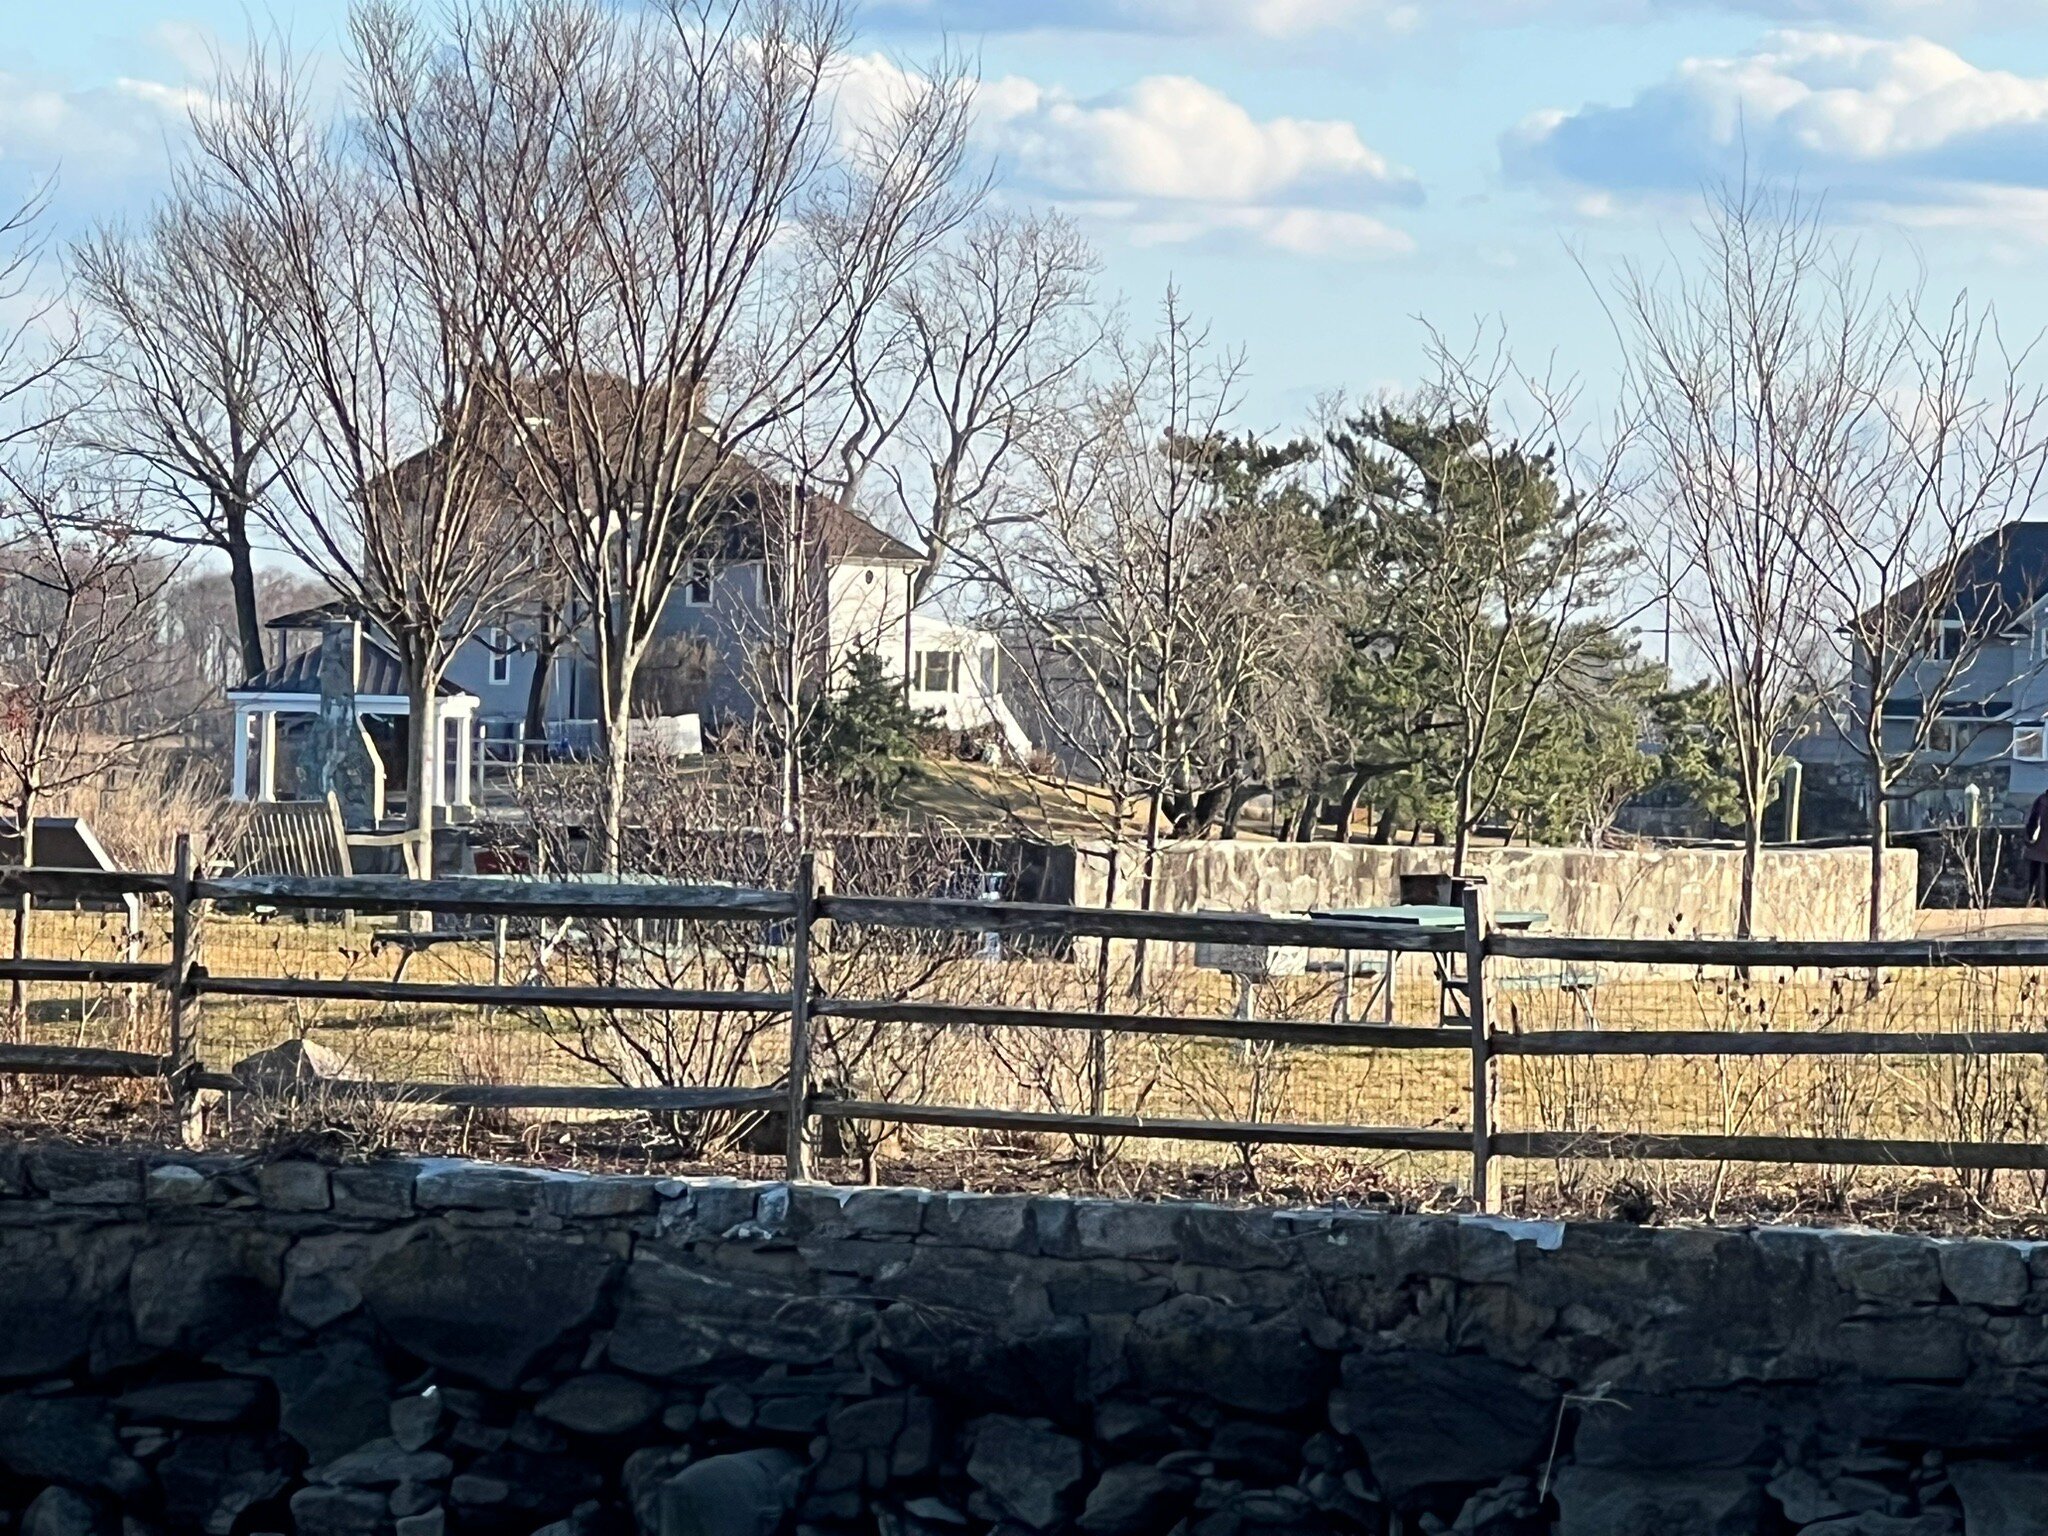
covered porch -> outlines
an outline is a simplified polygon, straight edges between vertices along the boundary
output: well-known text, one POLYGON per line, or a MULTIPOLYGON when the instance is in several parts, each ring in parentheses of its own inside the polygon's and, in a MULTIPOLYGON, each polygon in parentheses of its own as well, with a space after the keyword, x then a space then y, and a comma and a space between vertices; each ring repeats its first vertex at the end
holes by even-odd
MULTIPOLYGON (((237 802, 263 803, 320 798, 318 762, 298 761, 289 746, 301 723, 318 719, 323 709, 317 648, 283 661, 225 695, 233 708, 231 796, 237 802)), ((402 798, 411 781, 407 757, 411 709, 397 661, 375 643, 364 643, 353 707, 374 772, 374 819, 382 821, 390 798, 402 798)), ((439 819, 465 819, 474 802, 478 697, 444 681, 432 703, 433 725, 424 738, 433 757, 434 811, 439 819)))

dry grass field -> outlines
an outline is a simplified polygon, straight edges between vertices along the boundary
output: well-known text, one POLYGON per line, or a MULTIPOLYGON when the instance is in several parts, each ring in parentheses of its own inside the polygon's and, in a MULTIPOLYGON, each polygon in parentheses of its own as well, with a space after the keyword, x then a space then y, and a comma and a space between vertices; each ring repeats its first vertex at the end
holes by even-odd
MULTIPOLYGON (((2040 1058, 1623 1057, 1506 1059, 1498 1121, 1504 1128, 2032 1141, 2048 1134, 2048 1069, 2040 1058)), ((349 1078, 446 1082, 772 1084, 783 1074, 787 1034, 772 1014, 675 1015, 207 998, 200 1050, 211 1067, 300 1035, 336 1051, 349 1078)), ((1569 993, 1532 961, 1495 993, 1502 1029, 1701 1030, 2048 1031, 2048 971, 1894 971, 1873 994, 1864 975, 1764 972, 1745 979, 1683 970, 1598 977, 1590 993, 1569 993)), ((1459 1128, 1469 1125, 1469 1060, 1463 1052, 1261 1046, 1154 1036, 1110 1037, 1103 1108, 1152 1117, 1459 1128)), ((856 1098, 1074 1112, 1091 1107, 1090 1036, 1082 1031, 935 1028, 819 1020, 815 1059, 820 1078, 856 1098)), ((2031 1213, 2044 1202, 2036 1176, 1835 1169, 1776 1170, 1575 1162, 1513 1166, 1509 1187, 1531 1209, 1576 1208, 1621 1199, 1723 1215, 1756 1205, 1857 1213, 1932 1187, 1970 1207, 2031 1213)), ((839 930, 818 960, 818 982, 829 995, 1086 1009, 1097 984, 1092 965, 1041 957, 980 959, 969 944, 938 950, 902 936, 839 930)), ((1379 1186, 1422 1200, 1449 1199, 1463 1168, 1456 1157, 1328 1155, 1133 1141, 1115 1150, 1126 1180, 1317 1192, 1379 1186)), ((202 924, 201 959, 213 975, 391 980, 399 970, 388 921, 303 922, 289 917, 210 913, 202 924)), ((510 934, 500 958, 488 931, 414 953, 404 967, 408 982, 596 980, 586 946, 551 931, 510 934)), ((637 985, 786 989, 785 958, 738 924, 636 952, 626 980, 637 985)), ((40 1043, 161 1048, 162 1011, 148 994, 42 985, 30 990, 27 1034, 40 1043)), ((1019 1158, 1066 1162, 1078 1149, 941 1131, 854 1127, 845 1154, 867 1172, 895 1166, 974 1181, 962 1157, 1001 1171, 1019 1158)), ((1135 996, 1126 965, 1109 986, 1113 1011, 1226 1015, 1238 1005, 1236 981, 1156 959, 1135 996)), ((128 946, 118 916, 38 911, 29 951, 50 958, 120 957, 128 946)), ((735 1155, 734 1126, 609 1123, 599 1137, 709 1164, 735 1155)), ((1337 977, 1314 973, 1258 985, 1251 1004, 1261 1017, 1327 1021, 1337 1008, 1337 977)), ((1403 1024, 1433 1024, 1442 1002, 1429 956, 1402 958, 1393 1017, 1403 1024)), ((379 1138, 430 1138, 460 1111, 381 1110, 379 1138)), ((486 1118, 491 1135, 599 1135, 536 1115, 486 1118)), ((165 954, 165 922, 152 913, 140 948, 148 959, 165 954)), ((1364 978, 1355 983, 1360 1017, 1382 1013, 1364 978)))

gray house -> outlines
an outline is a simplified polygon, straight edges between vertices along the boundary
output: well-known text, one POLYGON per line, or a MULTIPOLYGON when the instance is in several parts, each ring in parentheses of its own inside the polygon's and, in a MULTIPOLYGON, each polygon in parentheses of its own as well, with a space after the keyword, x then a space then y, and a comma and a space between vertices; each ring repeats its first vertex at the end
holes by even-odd
MULTIPOLYGON (((670 598, 636 683, 635 709, 653 731, 689 720, 694 728, 665 739, 702 739, 748 723, 774 686, 772 658, 785 653, 792 630, 811 677, 836 677, 856 652, 873 652, 904 686, 906 700, 954 731, 999 738, 1020 758, 1031 746, 999 694, 990 637, 917 610, 914 594, 921 554, 835 501, 813 499, 801 550, 772 549, 755 500, 743 497, 670 598), (777 599, 786 583, 800 594, 793 614, 777 599)), ((436 700, 439 804, 459 816, 469 803, 480 763, 529 755, 573 756, 593 751, 598 741, 599 689, 594 656, 574 615, 549 629, 532 610, 513 610, 484 625, 457 650, 436 700)), ((262 674, 227 692, 235 711, 233 794, 244 800, 296 799, 304 783, 292 744, 319 709, 322 632, 348 618, 332 605, 272 621, 279 652, 262 674)), ((388 784, 404 785, 405 693, 398 661, 374 634, 352 626, 349 640, 359 718, 388 784)))
MULTIPOLYGON (((1809 771, 1808 795, 1836 787, 1843 801, 1867 812, 1870 791, 1862 755, 1838 728, 1841 715, 1855 728, 1878 709, 1887 750, 1914 758, 1900 783, 1894 823, 1901 831, 1980 820, 1984 825, 2014 822, 2048 786, 2048 523, 2013 521, 1980 539, 1960 556, 1954 569, 1953 596, 1934 616, 1919 584, 1903 592, 1892 606, 1917 620, 1931 618, 1918 660, 1882 698, 1874 701, 1871 668, 1861 655, 1854 657, 1838 711, 1824 711, 1814 730, 1795 747, 1795 756, 1809 771)), ((1880 616, 1875 609, 1858 623, 1861 630, 1880 616)))

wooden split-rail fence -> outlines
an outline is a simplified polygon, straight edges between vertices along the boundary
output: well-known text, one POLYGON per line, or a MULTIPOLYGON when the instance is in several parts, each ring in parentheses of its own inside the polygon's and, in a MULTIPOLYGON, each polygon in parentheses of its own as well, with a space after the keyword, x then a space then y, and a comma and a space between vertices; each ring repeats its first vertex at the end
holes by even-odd
POLYGON ((132 894, 169 901, 170 962, 0 959, 0 981, 161 988, 168 1004, 167 1054, 0 1043, 0 1074, 163 1078, 185 1114, 200 1093, 248 1086, 202 1062, 198 1011, 208 996, 490 1007, 770 1013, 788 1018, 788 1068, 780 1084, 735 1087, 355 1082, 332 1085, 384 1101, 461 1107, 587 1111, 768 1112, 785 1116, 787 1175, 807 1178, 812 1126, 831 1118, 981 1131, 1469 1155, 1475 1203, 1497 1209, 1502 1159, 1663 1159, 1817 1165, 2048 1171, 2048 1143, 1504 1128, 1496 1115, 1499 1064, 1510 1057, 2048 1056, 2048 1031, 1976 1031, 1496 1029, 1488 993, 1502 962, 1857 972, 1923 967, 2048 968, 2048 940, 2016 938, 1815 941, 1583 938, 1496 930, 1483 882, 1463 891, 1463 926, 1439 930, 1355 919, 1151 911, 835 894, 817 890, 809 856, 792 891, 663 884, 586 884, 452 879, 207 877, 194 871, 184 838, 172 873, 0 868, 0 900, 105 901, 132 894), (1470 1128, 1293 1123, 1001 1110, 982 1106, 865 1101, 818 1094, 809 1063, 813 1023, 821 1018, 928 1026, 1089 1031, 1390 1051, 1455 1051, 1470 1055, 1470 1128), (1114 1013, 821 995, 811 963, 822 923, 1062 943, 1076 939, 1433 955, 1455 1010, 1429 1025, 1114 1013), (477 984, 214 975, 198 963, 195 913, 208 902, 318 912, 447 914, 485 919, 667 920, 771 923, 788 938, 789 990, 702 990, 561 984, 477 984))

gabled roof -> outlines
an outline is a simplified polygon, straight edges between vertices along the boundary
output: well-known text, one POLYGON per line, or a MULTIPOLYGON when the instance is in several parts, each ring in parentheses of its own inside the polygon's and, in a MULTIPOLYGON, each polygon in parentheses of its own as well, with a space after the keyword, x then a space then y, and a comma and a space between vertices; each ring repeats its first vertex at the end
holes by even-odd
MULTIPOLYGON (((1955 562, 1954 599, 1942 618, 1961 621, 1974 627, 1986 619, 1996 625, 2013 622, 2048 595, 2048 522, 2015 520, 2000 527, 1964 550, 1955 562)), ((1922 594, 1930 573, 1901 591, 1888 605, 1908 617, 1919 612, 1924 600, 1922 594)), ((1867 622, 1880 610, 1874 609, 1862 616, 1867 622)))
MULTIPOLYGON (((320 647, 311 647, 227 691, 229 697, 251 694, 319 695, 320 647)), ((358 695, 397 697, 406 694, 405 673, 396 656, 382 645, 365 634, 361 649, 361 667, 357 688, 358 695)), ((436 691, 439 697, 463 696, 468 692, 443 678, 436 691)))

